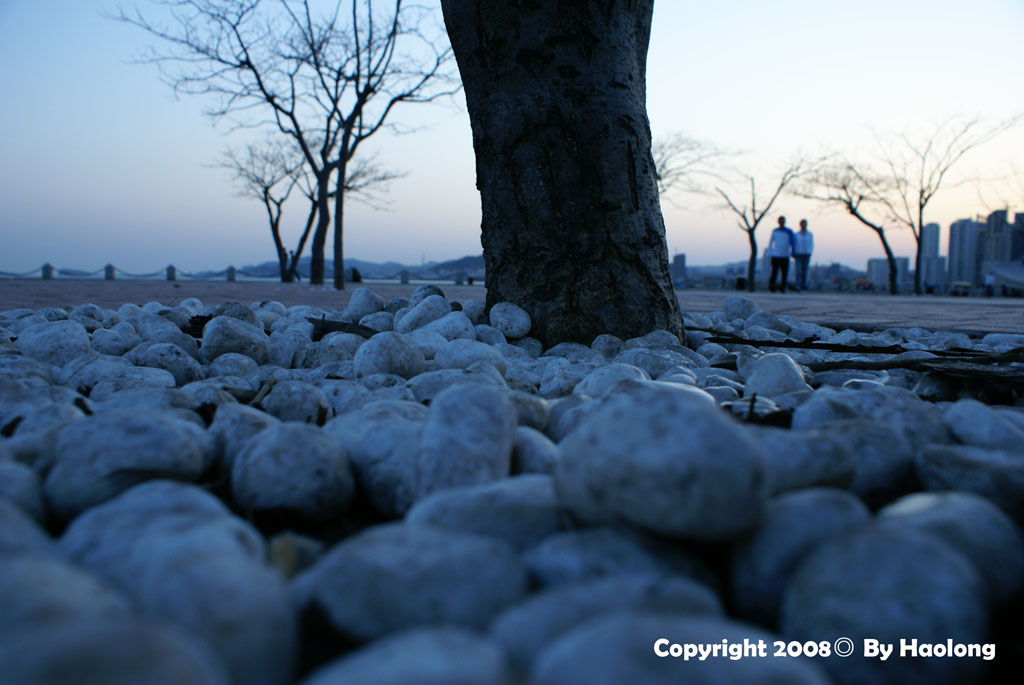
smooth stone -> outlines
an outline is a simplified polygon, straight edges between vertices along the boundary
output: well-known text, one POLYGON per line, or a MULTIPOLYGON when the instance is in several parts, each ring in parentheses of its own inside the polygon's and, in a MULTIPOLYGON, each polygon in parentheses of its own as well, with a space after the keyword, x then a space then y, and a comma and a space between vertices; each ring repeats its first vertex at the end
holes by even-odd
POLYGON ((601 353, 607 358, 612 358, 622 351, 624 345, 624 341, 616 336, 609 334, 600 334, 591 342, 591 348, 601 353))
POLYGON ((41 525, 45 525, 46 519, 46 507, 43 499, 41 483, 38 476, 34 470, 21 462, 0 460, 0 498, 6 498, 41 525))
POLYGON ((408 333, 439 319, 452 312, 450 303, 439 295, 428 295, 416 304, 415 294, 411 301, 412 307, 409 311, 399 318, 397 313, 395 319, 395 331, 399 333, 408 333))
MULTIPOLYGON (((899 645, 901 639, 915 639, 922 643, 985 643, 988 629, 988 612, 985 592, 977 572, 963 555, 930 536, 889 526, 871 526, 822 544, 794 575, 784 596, 781 612, 781 632, 787 640, 833 642, 841 636, 852 640, 859 655, 865 639, 877 639, 883 644, 899 645)), ((838 683, 954 683, 977 682, 983 661, 975 659, 892 658, 885 660, 858 657, 844 659, 828 658, 819 662, 838 683)))
POLYGON ((474 384, 453 386, 443 391, 432 400, 416 458, 419 485, 418 492, 419 497, 447 488, 485 483, 509 476, 515 435, 516 419, 515 411, 505 392, 496 388, 474 384))
POLYGON ((374 398, 373 392, 357 381, 339 379, 337 380, 324 380, 318 383, 318 387, 326 399, 331 417, 340 415, 347 411, 359 408, 374 398))
POLYGON ((511 469, 511 474, 530 473, 553 475, 556 464, 560 457, 560 451, 557 445, 539 430, 529 426, 521 425, 516 427, 512 458, 511 469))
POLYGON ((25 555, 45 556, 55 554, 53 547, 53 541, 25 511, 13 502, 4 497, 0 497, 0 559, 25 555))
POLYGON ((517 339, 510 341, 512 345, 520 348, 526 350, 529 355, 533 358, 540 357, 544 350, 543 345, 538 339, 527 336, 523 338, 517 339))
POLYGON ((260 327, 230 316, 220 316, 210 320, 203 329, 201 355, 205 361, 211 362, 221 355, 230 352, 242 354, 251 358, 259 364, 267 364, 270 356, 270 339, 260 327))
POLYGON ((25 411, 21 413, 20 419, 13 431, 14 436, 46 431, 64 426, 74 421, 85 418, 87 414, 83 410, 92 411, 92 403, 83 397, 75 400, 76 404, 52 403, 36 407, 25 407, 25 411))
POLYGON ((142 343, 129 353, 132 362, 138 366, 150 367, 166 370, 173 375, 177 386, 182 386, 205 377, 205 373, 201 365, 178 346, 168 343, 142 343))
POLYGON ((260 326, 253 308, 240 302, 228 301, 215 306, 212 313, 214 318, 221 317, 230 317, 256 326, 260 326))
POLYGON ((713 397, 717 404, 721 404, 727 402, 732 402, 739 399, 739 393, 733 388, 729 386, 707 386, 702 389, 713 397))
POLYGON ((283 685, 292 681, 297 642, 295 613, 280 575, 265 565, 266 547, 261 535, 253 528, 229 512, 216 497, 196 487, 168 481, 154 481, 134 487, 114 499, 92 509, 73 521, 60 540, 60 549, 69 558, 104 577, 131 599, 141 613, 167 620, 200 637, 225 663, 233 682, 260 685, 283 685))
POLYGON ((486 484, 448 489, 431 495, 419 501, 410 509, 405 518, 407 523, 429 525, 446 530, 476 534, 501 540, 521 551, 563 528, 565 514, 557 499, 552 477, 543 475, 524 475, 486 484))
POLYGON ((304 359, 307 349, 312 343, 310 336, 304 331, 293 328, 286 328, 272 333, 269 337, 267 358, 263 363, 268 363, 274 366, 289 369, 299 366, 304 359))
MULTIPOLYGON (((857 465, 858 454, 843 436, 828 430, 789 430, 766 426, 756 426, 753 430, 764 450, 765 459, 771 478, 773 494, 813 486, 827 486, 845 488, 852 482, 857 465)), ((857 426, 849 428, 850 432, 856 432, 857 426)))
POLYGON ((424 284, 417 287, 413 292, 409 299, 410 306, 414 307, 429 297, 434 296, 444 298, 445 294, 441 288, 432 284, 424 284))
POLYGON ((447 314, 416 329, 416 330, 436 332, 442 335, 446 340, 453 341, 459 339, 475 340, 476 334, 472 323, 462 311, 453 311, 447 314))
POLYGON ((303 521, 316 523, 336 520, 348 509, 354 492, 354 481, 348 461, 341 447, 331 434, 312 425, 301 423, 284 423, 266 429, 255 435, 232 461, 231 491, 234 501, 242 511, 257 513, 286 513, 296 515, 303 521))
POLYGON ((1009 603, 1024 583, 1024 547, 1019 530, 1008 516, 988 499, 969 492, 940 492, 936 493, 916 493, 897 500, 879 512, 879 522, 932 535, 953 547, 974 564, 991 599, 993 609, 1009 603))
POLYGON ((359 487, 373 507, 386 517, 395 518, 404 515, 415 500, 418 492, 417 469, 417 455, 429 410, 421 404, 401 401, 376 401, 346 413, 328 422, 324 427, 341 445, 353 467, 359 487))
POLYGON ((407 337, 394 332, 383 332, 373 336, 360 347, 354 358, 354 369, 358 377, 362 377, 381 373, 392 374, 408 379, 426 371, 424 354, 415 343, 407 337))
POLYGON ((282 381, 275 384, 270 392, 260 402, 260 406, 269 414, 283 421, 323 424, 328 418, 330 411, 330 404, 322 391, 313 384, 300 381, 282 381))
POLYGON ((975 493, 990 500, 1005 511, 1020 525, 1024 524, 1024 460, 1019 452, 1011 452, 964 445, 932 445, 916 455, 916 471, 923 488, 930 491, 962 490, 975 493))
POLYGON ((91 338, 92 349, 101 354, 116 356, 121 356, 143 341, 134 328, 129 322, 121 322, 108 329, 99 329, 93 332, 91 338))
POLYGON ((379 332, 391 331, 394 330, 394 315, 389 312, 380 311, 375 313, 369 314, 357 320, 360 326, 361 325, 379 332))
POLYGON ((677 576, 660 576, 648 574, 623 574, 561 587, 540 593, 502 613, 491 626, 490 634, 507 652, 514 668, 527 672, 534 658, 561 635, 593 618, 620 611, 653 611, 700 615, 722 615, 722 606, 718 598, 709 588, 690 579, 677 576))
POLYGON ((33 623, 46 621, 55 623, 79 618, 97 620, 132 617, 134 609, 125 597, 97 577, 62 560, 52 556, 25 555, 7 558, 0 566, 0 604, 5 608, 0 617, 0 634, 16 632, 33 623))
POLYGON ((741 426, 722 414, 707 393, 678 384, 636 383, 630 392, 612 395, 560 444, 562 455, 555 472, 557 490, 568 508, 582 520, 594 523, 625 522, 670 536, 704 540, 726 539, 752 527, 758 520, 771 487, 762 448, 741 426))
POLYGON ((124 375, 100 381, 89 391, 89 398, 99 407, 109 407, 124 406, 129 409, 132 402, 123 400, 120 396, 123 392, 136 396, 162 396, 164 391, 174 388, 176 383, 173 375, 165 370, 146 367, 129 367, 124 370, 124 375))
POLYGON ((787 393, 810 389, 799 366, 787 354, 777 353, 771 353, 763 356, 753 364, 747 377, 743 393, 745 397, 760 395, 771 397, 787 393))
POLYGON ((789 685, 828 685, 830 681, 815 660, 791 658, 746 658, 735 660, 728 658, 691 659, 685 663, 667 656, 667 649, 672 643, 701 645, 763 643, 771 650, 779 637, 749 625, 717 617, 650 611, 636 611, 610 614, 585 623, 563 634, 538 655, 533 666, 530 685, 589 685, 595 683, 627 683, 639 685, 657 685, 682 682, 707 684, 760 685, 767 683, 785 683, 789 685), (659 639, 665 639, 666 658, 660 658, 652 650, 659 639))
POLYGON ((154 621, 126 618, 97 620, 84 617, 72 620, 35 623, 9 635, 0 643, 0 670, 6 683, 13 685, 80 685, 86 683, 109 685, 181 685, 226 685, 231 682, 223 665, 203 642, 184 632, 154 621))
POLYGON ((549 399, 571 394, 576 385, 582 381, 587 375, 597 367, 596 363, 583 361, 575 362, 565 358, 551 358, 544 362, 540 376, 540 383, 538 391, 541 396, 549 399))
POLYGON ((478 324, 474 325, 475 339, 488 345, 494 346, 502 344, 507 344, 507 340, 504 334, 500 331, 492 326, 485 324, 478 324))
POLYGON ((522 307, 510 302, 501 302, 496 304, 491 308, 489 316, 490 324, 508 338, 513 339, 522 338, 528 335, 532 326, 531 316, 522 307))
POLYGON ((482 629, 500 612, 520 599, 526 593, 527 577, 523 564, 510 546, 496 540, 422 526, 398 523, 374 526, 340 543, 312 567, 297 577, 292 584, 293 594, 300 605, 315 602, 338 632, 353 640, 368 641, 408 628, 438 624, 450 624, 482 629))
POLYGON ((359 321, 364 317, 380 312, 384 309, 385 303, 383 298, 364 287, 354 289, 350 297, 349 302, 343 314, 344 318, 350 321, 359 321))
POLYGON ((937 407, 922 401, 912 393, 902 388, 885 386, 881 388, 867 388, 857 389, 823 387, 815 391, 811 398, 796 408, 792 421, 792 429, 825 428, 832 422, 851 419, 859 419, 889 425, 902 431, 917 451, 932 443, 950 443, 951 435, 942 418, 942 411, 937 407))
POLYGON ((501 375, 507 371, 507 363, 504 356, 492 346, 475 340, 463 339, 454 339, 443 346, 434 356, 435 363, 439 369, 465 369, 474 363, 482 361, 493 365, 501 375))
POLYGON ((214 440, 214 452, 217 456, 219 470, 228 474, 235 459, 249 441, 261 431, 280 424, 280 420, 248 405, 236 404, 219 406, 208 429, 208 433, 214 440))
MULTIPOLYGON (((669 349, 631 348, 622 351, 611 361, 635 366, 641 368, 652 378, 657 378, 669 372, 677 373, 679 368, 690 368, 698 365, 691 358, 679 352, 669 349)), ((703 360, 705 367, 708 361, 703 360)))
POLYGON ((745 320, 757 312, 761 311, 760 307, 752 300, 748 298, 740 296, 728 296, 723 299, 722 307, 722 311, 727 320, 741 319, 745 320))
POLYGON ((60 520, 69 520, 86 510, 110 499, 141 482, 158 478, 173 478, 181 480, 197 480, 212 461, 213 441, 203 430, 190 423, 163 415, 145 412, 112 412, 101 413, 73 423, 60 431, 57 447, 58 459, 44 480, 44 494, 53 514, 60 520))
POLYGON ((495 387, 504 387, 504 383, 495 379, 489 374, 462 368, 446 368, 433 371, 429 371, 415 376, 406 382, 406 387, 411 390, 417 402, 429 403, 440 393, 453 386, 467 384, 477 384, 495 387))
POLYGON ((462 303, 463 311, 475 326, 477 325, 486 324, 487 319, 486 312, 486 301, 480 298, 471 298, 462 303))
POLYGON ((1024 429, 977 400, 964 399, 956 402, 947 408, 943 416, 945 422, 954 436, 963 444, 992 449, 1024 453, 1024 429))
POLYGON ((407 335, 420 350, 424 356, 425 360, 433 360, 438 351, 448 344, 448 339, 440 333, 436 331, 417 329, 407 335))
POLYGON ((225 353, 211 361, 207 369, 207 377, 226 376, 244 376, 257 368, 258 364, 252 359, 242 354, 234 353, 225 353))
POLYGON ((534 584, 544 588, 578 583, 603 577, 625 574, 679 575, 704 581, 709 573, 700 560, 686 552, 682 547, 644 533, 633 528, 621 527, 596 526, 576 529, 551 535, 524 552, 523 557, 534 584))
POLYGON ((596 369, 585 376, 573 389, 573 393, 598 398, 603 396, 620 381, 625 379, 644 380, 651 380, 649 375, 638 367, 621 363, 610 363, 596 369))
POLYGON ((739 617, 770 628, 776 627, 784 590, 802 562, 823 542, 842 536, 871 522, 871 514, 865 505, 854 495, 841 490, 825 488, 807 488, 780 496, 770 501, 759 527, 737 542, 733 548, 731 567, 731 588, 732 606, 739 617))
POLYGON ((459 627, 439 626, 412 629, 383 638, 324 666, 303 681, 303 685, 348 685, 353 684, 382 685, 509 685, 513 682, 508 674, 506 658, 500 647, 491 640, 459 627))
POLYGON ((94 386, 103 381, 124 376, 132 366, 132 362, 126 358, 101 355, 90 353, 76 358, 62 368, 55 379, 58 383, 82 392, 89 393, 94 386))

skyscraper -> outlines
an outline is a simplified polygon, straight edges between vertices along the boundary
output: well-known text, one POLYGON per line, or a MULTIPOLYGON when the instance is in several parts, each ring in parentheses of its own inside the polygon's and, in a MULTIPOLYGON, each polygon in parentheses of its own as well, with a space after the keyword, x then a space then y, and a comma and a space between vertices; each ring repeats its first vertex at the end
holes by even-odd
POLYGON ((979 235, 982 224, 969 219, 961 219, 951 224, 949 234, 949 279, 950 283, 963 282, 975 283, 978 279, 979 265, 979 235))
POLYGON ((932 257, 938 257, 939 252, 940 230, 940 225, 937 223, 928 223, 923 226, 921 230, 921 251, 922 259, 926 259, 932 257))
POLYGON ((1012 250, 1012 230, 1008 220, 1008 210, 998 210, 989 214, 982 230, 982 235, 979 246, 980 253, 979 258, 979 266, 989 261, 1010 261, 1012 250))

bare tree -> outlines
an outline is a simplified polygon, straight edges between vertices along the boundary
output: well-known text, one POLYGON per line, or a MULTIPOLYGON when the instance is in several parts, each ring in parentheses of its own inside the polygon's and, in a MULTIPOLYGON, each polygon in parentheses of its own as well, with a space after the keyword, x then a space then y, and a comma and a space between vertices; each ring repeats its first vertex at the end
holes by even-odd
POLYGON ((656 170, 659 194, 664 198, 676 192, 703 193, 708 192, 704 182, 714 179, 721 180, 718 165, 728 153, 718 148, 712 143, 691 137, 679 132, 674 132, 665 137, 654 140, 652 146, 652 153, 656 170))
POLYGON ((869 218, 868 214, 873 212, 871 206, 879 203, 873 188, 883 188, 886 180, 878 178, 870 179, 870 186, 853 166, 840 158, 834 157, 817 165, 805 178, 803 183, 793 192, 804 198, 843 205, 846 211, 863 225, 875 232, 883 247, 888 264, 889 293, 893 295, 899 294, 898 273, 897 265, 882 221, 869 218))
POLYGON ((265 207, 279 265, 281 282, 290 282, 292 278, 288 262, 289 257, 281 236, 281 222, 284 204, 296 186, 303 161, 294 154, 290 155, 282 140, 269 139, 258 143, 251 143, 240 149, 228 148, 220 165, 230 171, 241 187, 241 195, 260 200, 265 207))
POLYGON ((450 48, 441 29, 428 30, 429 9, 401 0, 386 3, 384 12, 371 0, 337 0, 329 13, 315 16, 309 0, 152 0, 169 9, 169 25, 158 24, 137 11, 132 16, 122 11, 115 18, 137 26, 160 40, 161 49, 153 48, 145 60, 158 63, 167 82, 178 92, 208 96, 214 103, 207 113, 215 119, 230 117, 240 126, 272 125, 295 140, 316 185, 316 226, 312 241, 311 282, 324 282, 324 250, 331 217, 331 177, 337 175, 334 188, 334 287, 343 289, 343 235, 344 203, 351 165, 362 143, 382 129, 395 127, 387 121, 397 104, 412 102, 429 102, 458 91, 450 48))
POLYGON ((867 225, 880 225, 886 218, 911 231, 916 243, 914 287, 915 294, 922 294, 922 256, 921 230, 925 223, 925 212, 928 205, 940 190, 962 184, 964 180, 953 182, 950 178, 951 171, 968 153, 1015 125, 1021 117, 1016 117, 990 125, 977 118, 966 120, 955 117, 949 118, 929 132, 907 131, 891 135, 875 134, 876 154, 873 162, 855 163, 844 159, 842 165, 855 183, 856 194, 871 202, 864 205, 861 211, 872 205, 880 211, 868 221, 860 220, 867 225))
POLYGON ((725 208, 737 216, 739 228, 746 233, 750 249, 747 271, 747 289, 752 293, 755 289, 755 281, 758 247, 755 233, 762 220, 768 213, 782 192, 802 174, 802 163, 796 162, 787 167, 778 178, 777 182, 769 187, 774 189, 767 196, 759 195, 755 177, 748 174, 743 175, 745 183, 749 185, 749 203, 745 200, 740 200, 740 191, 736 190, 729 192, 721 186, 716 186, 715 190, 723 199, 725 208))

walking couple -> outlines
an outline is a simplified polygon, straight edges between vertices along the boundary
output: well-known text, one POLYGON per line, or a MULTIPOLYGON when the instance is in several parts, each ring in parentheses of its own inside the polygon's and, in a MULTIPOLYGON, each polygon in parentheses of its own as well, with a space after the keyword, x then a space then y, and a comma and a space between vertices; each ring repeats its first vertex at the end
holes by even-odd
POLYGON ((769 286, 771 292, 776 292, 777 277, 781 274, 781 292, 786 293, 790 256, 795 260, 796 268, 795 289, 799 292, 806 289, 809 262, 813 249, 813 235, 807 228, 807 219, 800 220, 800 231, 794 233, 786 224, 785 216, 779 216, 778 227, 773 231, 767 251, 771 259, 771 268, 769 286))

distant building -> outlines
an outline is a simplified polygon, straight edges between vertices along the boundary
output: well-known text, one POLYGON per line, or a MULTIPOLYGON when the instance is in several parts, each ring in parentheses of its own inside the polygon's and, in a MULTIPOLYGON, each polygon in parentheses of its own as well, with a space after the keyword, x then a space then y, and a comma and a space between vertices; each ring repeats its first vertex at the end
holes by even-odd
POLYGON ((940 292, 945 289, 947 278, 947 261, 946 257, 936 256, 922 258, 922 283, 926 291, 933 292, 940 292))
POLYGON ((926 259, 939 256, 940 232, 940 225, 937 223, 928 223, 921 228, 921 251, 922 259, 926 259))
POLYGON ((671 274, 671 278, 674 285, 681 285, 685 282, 687 277, 686 260, 686 256, 683 252, 678 254, 674 255, 670 270, 671 274))
POLYGON ((982 263, 990 261, 1010 261, 1012 250, 1012 228, 1008 221, 1008 210, 998 210, 989 214, 984 224, 979 237, 979 254, 978 261, 982 263))
MULTIPOLYGON (((889 291, 889 263, 887 258, 873 258, 868 260, 867 265, 867 277, 874 285, 877 290, 889 291)), ((900 291, 904 290, 908 281, 910 257, 897 257, 895 259, 897 270, 897 284, 900 291)))
POLYGON ((950 224, 948 255, 948 280, 950 284, 964 282, 973 284, 979 281, 980 262, 979 241, 983 225, 970 219, 962 219, 950 224))
POLYGON ((1024 213, 1016 213, 1014 222, 1012 226, 1011 243, 1011 261, 1024 260, 1024 213))

